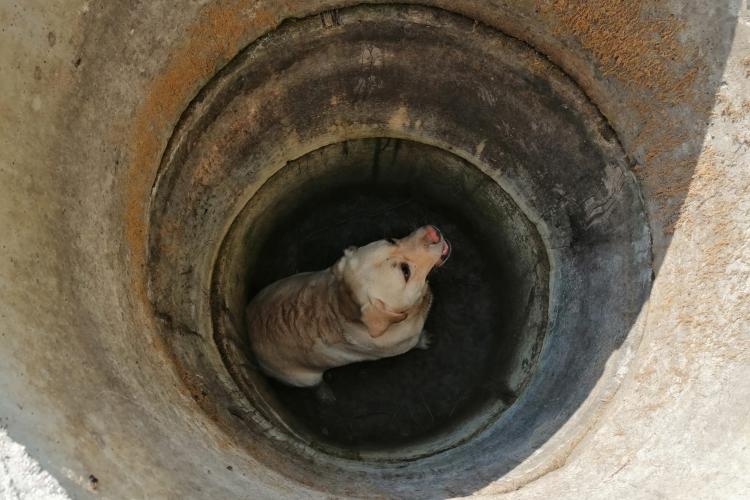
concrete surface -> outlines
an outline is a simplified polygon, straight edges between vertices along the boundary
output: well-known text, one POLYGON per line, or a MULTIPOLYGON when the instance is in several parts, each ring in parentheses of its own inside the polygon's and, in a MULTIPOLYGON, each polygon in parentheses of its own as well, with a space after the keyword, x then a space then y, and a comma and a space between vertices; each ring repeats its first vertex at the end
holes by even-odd
MULTIPOLYGON (((244 47, 288 18, 301 18, 348 3, 335 1, 298 2, 224 1, 171 2, 166 0, 130 5, 101 2, 0 2, 0 312, 0 426, 74 498, 238 498, 325 497, 326 492, 283 475, 281 459, 254 456, 204 408, 203 394, 192 392, 176 368, 146 294, 147 217, 149 198, 161 157, 180 117, 197 92, 244 47)), ((566 73, 600 111, 619 139, 642 191, 652 238, 654 279, 649 298, 638 311, 640 341, 617 355, 619 388, 597 403, 597 411, 536 475, 513 476, 550 451, 525 459, 505 476, 483 478, 481 489, 431 491, 436 498, 480 495, 516 498, 744 498, 750 487, 750 275, 750 14, 746 3, 737 1, 506 2, 421 1, 458 13, 526 43, 566 73)), ((0 485, 23 484, 36 467, 22 458, 2 461, 0 485)), ((12 485, 10 495, 33 498, 60 493, 42 474, 29 491, 12 485)), ((321 14, 321 23, 335 24, 334 14, 321 14)), ((2 444, 16 454, 16 444, 2 444)))

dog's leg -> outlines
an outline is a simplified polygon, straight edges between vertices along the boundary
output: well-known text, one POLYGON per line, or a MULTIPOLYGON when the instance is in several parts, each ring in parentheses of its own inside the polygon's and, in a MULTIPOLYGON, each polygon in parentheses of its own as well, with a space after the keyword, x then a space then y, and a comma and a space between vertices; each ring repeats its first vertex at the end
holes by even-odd
POLYGON ((423 330, 420 335, 419 339, 415 347, 422 350, 427 350, 432 345, 433 341, 432 335, 425 330, 423 330))
POLYGON ((334 393, 330 386, 323 380, 315 387, 315 394, 317 399, 321 402, 326 404, 330 404, 336 401, 336 398, 334 393))

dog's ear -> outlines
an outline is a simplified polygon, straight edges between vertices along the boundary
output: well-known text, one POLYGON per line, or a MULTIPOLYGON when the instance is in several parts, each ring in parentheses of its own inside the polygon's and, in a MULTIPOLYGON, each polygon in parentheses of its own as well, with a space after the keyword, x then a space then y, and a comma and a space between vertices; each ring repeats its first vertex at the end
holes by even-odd
POLYGON ((395 323, 402 321, 407 318, 407 313, 399 313, 388 311, 384 302, 379 299, 375 299, 361 307, 361 311, 362 315, 361 320, 368 329, 369 334, 373 337, 376 338, 384 334, 388 327, 395 323))
POLYGON ((343 276, 345 267, 349 264, 352 265, 356 264, 356 258, 355 254, 357 247, 353 246, 349 246, 344 251, 344 255, 340 258, 337 261, 332 267, 334 274, 339 277, 343 276))

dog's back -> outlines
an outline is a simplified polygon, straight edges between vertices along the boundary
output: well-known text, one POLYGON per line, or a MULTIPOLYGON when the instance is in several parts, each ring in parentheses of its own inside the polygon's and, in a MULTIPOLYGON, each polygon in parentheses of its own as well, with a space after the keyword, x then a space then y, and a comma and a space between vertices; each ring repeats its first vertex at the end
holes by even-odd
POLYGON ((260 365, 267 374, 293 385, 314 385, 319 377, 319 373, 330 367, 330 361, 321 356, 321 347, 347 342, 343 335, 344 322, 359 311, 352 311, 356 304, 347 304, 347 297, 340 297, 340 287, 330 270, 317 272, 297 274, 274 283, 262 291, 247 307, 247 318, 252 346, 260 365))

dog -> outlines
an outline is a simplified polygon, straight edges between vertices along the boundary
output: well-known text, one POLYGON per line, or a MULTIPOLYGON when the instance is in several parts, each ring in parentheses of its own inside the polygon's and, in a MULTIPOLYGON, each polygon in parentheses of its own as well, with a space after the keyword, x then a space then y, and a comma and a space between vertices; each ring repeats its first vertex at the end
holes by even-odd
POLYGON ((250 301, 246 313, 251 346, 259 366, 265 374, 291 386, 321 388, 323 399, 331 399, 332 395, 322 381, 325 370, 357 362, 399 355, 414 348, 427 349, 431 339, 423 329, 432 301, 432 295, 427 279, 429 273, 446 262, 451 252, 451 245, 436 226, 426 225, 400 239, 390 238, 373 242, 359 248, 349 247, 338 261, 323 271, 296 274, 269 285, 250 301))

